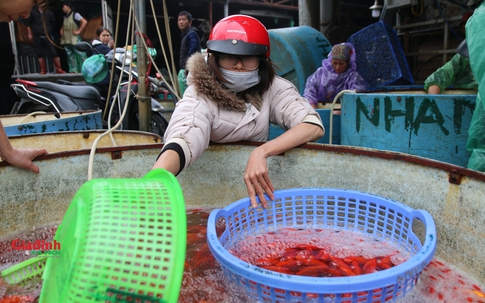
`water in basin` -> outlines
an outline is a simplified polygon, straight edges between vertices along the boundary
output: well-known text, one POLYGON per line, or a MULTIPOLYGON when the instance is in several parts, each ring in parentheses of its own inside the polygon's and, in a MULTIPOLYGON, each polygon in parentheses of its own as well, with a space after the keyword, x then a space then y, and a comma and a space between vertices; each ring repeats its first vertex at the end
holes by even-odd
MULTIPOLYGON (((225 278, 223 271, 210 252, 206 239, 206 224, 211 209, 196 209, 187 211, 188 234, 187 239, 187 250, 184 275, 179 299, 180 303, 204 302, 209 303, 223 302, 228 303, 253 302, 237 291, 237 287, 225 278)), ((423 271, 417 284, 411 292, 396 302, 405 303, 466 302, 485 303, 485 285, 481 285, 475 278, 461 271, 454 266, 437 257, 435 257, 429 265, 423 271)), ((0 271, 33 256, 29 250, 13 250, 11 241, 18 239, 28 242, 42 241, 46 243, 51 242, 57 228, 57 224, 33 227, 29 230, 0 239, 0 271)), ((36 302, 41 289, 42 278, 38 277, 21 287, 6 284, 0 277, 0 303, 7 302, 36 302), (14 297, 22 299, 16 301, 6 301, 14 297)))

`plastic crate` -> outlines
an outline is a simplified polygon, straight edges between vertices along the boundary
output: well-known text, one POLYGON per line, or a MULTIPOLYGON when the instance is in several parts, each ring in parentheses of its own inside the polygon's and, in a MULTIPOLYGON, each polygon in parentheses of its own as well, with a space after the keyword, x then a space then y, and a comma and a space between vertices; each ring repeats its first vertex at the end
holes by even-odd
POLYGON ((421 272, 433 258, 436 247, 436 230, 432 217, 425 210, 415 210, 401 203, 381 197, 350 190, 318 188, 275 190, 275 201, 269 203, 267 209, 251 207, 249 198, 245 198, 231 204, 223 209, 213 210, 209 216, 207 233, 209 247, 213 255, 221 265, 226 275, 240 287, 254 302, 336 302, 342 303, 359 302, 387 302, 402 297, 414 287, 421 272), (287 227, 298 228, 331 228, 351 230, 368 235, 377 240, 392 243, 402 251, 406 251, 411 257, 406 261, 389 269, 359 276, 326 278, 322 277, 307 277, 280 273, 254 266, 232 255, 226 248, 230 248, 242 238, 250 234, 268 232, 287 227), (414 218, 423 221, 425 228, 425 237, 423 244, 412 230, 414 218), (226 228, 219 238, 216 233, 216 225, 220 220, 225 220, 226 228))
POLYGON ((39 303, 96 303, 100 302, 133 303, 137 302, 150 303, 174 303, 178 300, 183 274, 186 245, 186 217, 185 204, 180 186, 174 175, 164 169, 153 169, 142 178, 107 178, 93 179, 83 184, 74 197, 55 235, 54 239, 62 245, 59 258, 48 258, 43 275, 43 283, 39 303))
POLYGON ((395 31, 381 20, 366 27, 349 37, 348 41, 354 45, 356 53, 356 58, 357 70, 370 86, 367 88, 372 89, 387 85, 414 84, 414 80, 402 47, 395 31))

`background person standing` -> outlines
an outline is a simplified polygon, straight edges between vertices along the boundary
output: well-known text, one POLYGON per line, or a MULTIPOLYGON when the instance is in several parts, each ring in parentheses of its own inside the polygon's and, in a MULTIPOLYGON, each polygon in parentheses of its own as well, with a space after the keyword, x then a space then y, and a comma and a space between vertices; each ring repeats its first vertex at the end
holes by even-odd
POLYGON ((62 9, 65 15, 62 28, 60 30, 61 40, 61 44, 65 49, 67 56, 69 67, 69 73, 81 73, 82 64, 86 58, 86 54, 83 52, 77 51, 75 47, 76 43, 83 41, 80 34, 84 29, 87 25, 87 21, 78 13, 74 11, 72 1, 63 1, 62 9))
POLYGON ((196 30, 192 25, 192 16, 189 12, 185 11, 181 11, 178 15, 178 20, 177 24, 182 33, 181 36, 181 41, 180 54, 179 67, 178 80, 180 88, 181 94, 182 96, 186 88, 186 75, 185 71, 187 59, 193 54, 201 51, 200 40, 198 34, 196 30))
POLYGON ((45 57, 52 58, 56 74, 62 74, 66 73, 62 70, 60 58, 57 54, 53 40, 52 30, 55 26, 56 22, 55 17, 53 12, 49 10, 45 11, 44 9, 45 3, 43 2, 33 7, 30 17, 24 21, 27 27, 28 37, 34 44, 40 68, 40 74, 46 74, 47 70, 45 57))

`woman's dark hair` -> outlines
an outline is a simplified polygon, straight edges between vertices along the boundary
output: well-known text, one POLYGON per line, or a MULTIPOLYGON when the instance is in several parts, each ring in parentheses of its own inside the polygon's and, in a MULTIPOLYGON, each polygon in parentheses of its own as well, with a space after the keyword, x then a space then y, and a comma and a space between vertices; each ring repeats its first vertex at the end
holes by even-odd
POLYGON ((109 29, 103 26, 99 26, 96 31, 96 36, 99 37, 102 32, 105 31, 107 31, 112 37, 112 34, 109 29))
MULTIPOLYGON (((276 75, 276 72, 273 63, 269 60, 260 57, 259 62, 258 73, 261 79, 261 80, 258 84, 248 90, 256 91, 260 94, 262 94, 268 90, 276 75)), ((220 68, 218 61, 219 53, 213 52, 208 55, 208 65, 213 74, 215 79, 220 82, 224 82, 225 80, 219 68, 220 68)))

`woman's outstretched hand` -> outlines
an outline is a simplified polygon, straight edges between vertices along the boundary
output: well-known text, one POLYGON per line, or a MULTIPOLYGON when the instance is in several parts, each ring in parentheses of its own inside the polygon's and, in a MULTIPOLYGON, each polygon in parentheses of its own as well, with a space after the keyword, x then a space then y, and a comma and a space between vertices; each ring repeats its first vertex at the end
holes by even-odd
POLYGON ((18 149, 14 148, 12 150, 2 156, 3 159, 10 164, 17 167, 29 170, 37 174, 39 173, 39 167, 32 162, 32 160, 41 155, 47 154, 49 152, 45 149, 21 148, 18 149))
POLYGON ((264 208, 268 207, 267 206, 267 202, 264 193, 266 193, 271 200, 274 200, 274 187, 269 177, 268 171, 267 158, 262 148, 258 147, 252 152, 250 156, 245 170, 244 179, 252 207, 257 208, 256 194, 258 196, 261 203, 264 208))

